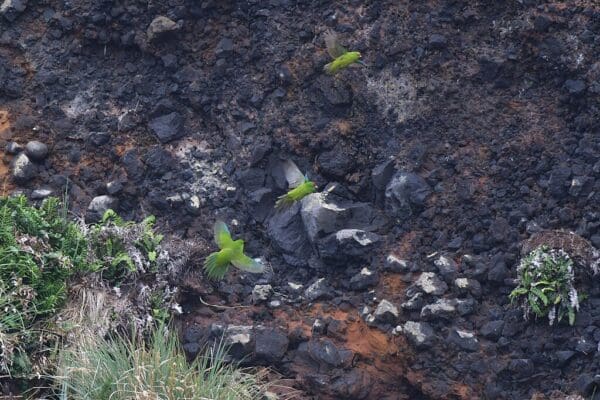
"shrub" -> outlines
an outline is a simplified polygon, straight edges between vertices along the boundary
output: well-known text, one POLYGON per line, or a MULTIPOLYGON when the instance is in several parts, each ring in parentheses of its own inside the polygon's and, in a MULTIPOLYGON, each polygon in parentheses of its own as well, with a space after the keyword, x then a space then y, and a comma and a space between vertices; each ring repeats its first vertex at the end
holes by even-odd
POLYGON ((532 313, 537 317, 547 316, 551 326, 556 321, 560 322, 567 315, 570 326, 574 324, 576 313, 579 308, 579 298, 578 293, 574 286, 575 281, 573 261, 566 252, 542 246, 534 250, 522 260, 517 269, 518 286, 509 295, 512 302, 519 301, 523 306, 525 319, 532 313))
POLYGON ((255 376, 239 370, 234 366, 223 362, 224 349, 221 345, 207 352, 204 357, 199 357, 190 364, 180 350, 177 338, 160 327, 146 340, 141 339, 139 335, 118 335, 108 339, 101 338, 93 334, 87 335, 79 345, 62 352, 58 373, 55 378, 60 392, 60 398, 66 400, 92 400, 163 399, 167 400, 184 399, 242 400, 260 398, 262 391, 255 376))

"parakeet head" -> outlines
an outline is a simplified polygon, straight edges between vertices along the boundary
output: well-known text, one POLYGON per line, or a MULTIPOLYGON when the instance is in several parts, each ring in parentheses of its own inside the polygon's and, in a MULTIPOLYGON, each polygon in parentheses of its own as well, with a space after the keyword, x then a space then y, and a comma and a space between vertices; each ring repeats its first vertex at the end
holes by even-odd
POLYGON ((315 192, 317 190, 317 186, 314 182, 307 179, 305 182, 305 183, 307 186, 311 191, 311 192, 315 192))

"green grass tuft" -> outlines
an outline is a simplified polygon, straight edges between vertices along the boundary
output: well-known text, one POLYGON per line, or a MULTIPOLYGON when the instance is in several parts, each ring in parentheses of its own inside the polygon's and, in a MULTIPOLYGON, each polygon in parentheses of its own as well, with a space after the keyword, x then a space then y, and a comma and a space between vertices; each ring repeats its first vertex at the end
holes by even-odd
POLYGON ((223 362, 225 352, 223 346, 218 346, 189 364, 180 349, 178 339, 165 329, 159 328, 145 341, 135 334, 129 336, 118 335, 108 339, 101 338, 95 335, 89 335, 76 347, 63 351, 56 380, 60 393, 60 400, 79 400, 174 399, 251 400, 261 398, 262 390, 255 376, 244 372, 229 364, 223 362))

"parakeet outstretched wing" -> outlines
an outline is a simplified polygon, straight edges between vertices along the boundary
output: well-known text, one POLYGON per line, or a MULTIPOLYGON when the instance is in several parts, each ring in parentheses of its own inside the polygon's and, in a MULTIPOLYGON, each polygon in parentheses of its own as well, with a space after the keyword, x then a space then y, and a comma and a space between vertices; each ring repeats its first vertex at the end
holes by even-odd
POLYGON ((327 50, 330 56, 335 59, 344 54, 347 53, 347 49, 339 44, 337 34, 330 30, 325 33, 325 42, 327 50))
POLYGON ((301 172, 294 162, 290 160, 285 160, 283 163, 283 169, 285 177, 288 183, 289 188, 295 188, 302 184, 305 180, 305 176, 301 172))
POLYGON ((228 271, 229 267, 229 261, 222 256, 218 251, 209 255, 206 259, 204 263, 204 269, 206 274, 209 279, 218 280, 222 279, 228 271))
POLYGON ((221 250, 225 247, 229 247, 233 245, 233 241, 229 230, 227 226, 224 222, 220 221, 216 221, 214 227, 214 237, 215 241, 221 250))
POLYGON ((241 254, 231 259, 231 262, 234 266, 241 270, 252 273, 262 273, 265 269, 265 265, 243 254, 241 254))

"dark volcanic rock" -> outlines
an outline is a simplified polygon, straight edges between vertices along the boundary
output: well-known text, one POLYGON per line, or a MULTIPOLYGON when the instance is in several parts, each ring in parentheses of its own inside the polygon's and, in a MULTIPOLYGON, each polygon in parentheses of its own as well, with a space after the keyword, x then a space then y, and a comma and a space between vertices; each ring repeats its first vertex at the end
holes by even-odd
POLYGON ((251 355, 254 349, 255 341, 255 333, 252 326, 247 326, 229 325, 225 327, 215 324, 211 324, 211 331, 213 336, 218 339, 222 337, 224 343, 228 349, 228 353, 237 360, 241 360, 251 355))
POLYGON ((381 300, 374 313, 375 321, 382 323, 395 324, 399 316, 398 308, 388 301, 384 299, 385 300, 381 300))
POLYGON ((10 142, 6 145, 5 151, 9 154, 15 155, 23 151, 23 146, 15 142, 10 142))
POLYGON ((172 112, 172 113, 155 118, 148 123, 150 129, 157 137, 161 143, 166 143, 181 137, 184 135, 183 122, 183 118, 178 112, 172 112))
POLYGON ((320 170, 324 175, 335 178, 341 178, 351 171, 353 163, 351 156, 341 148, 337 148, 330 151, 325 152, 320 155, 317 160, 320 166, 320 170))
POLYGON ((559 198, 563 197, 567 194, 569 178, 571 177, 572 172, 571 168, 563 166, 559 166, 552 170, 548 182, 548 189, 549 193, 555 197, 559 198))
POLYGON ((509 272, 503 257, 496 257, 492 260, 493 264, 488 273, 487 276, 488 281, 493 282, 500 283, 504 282, 504 280, 508 275, 509 272))
POLYGON ((449 321, 453 319, 457 314, 456 300, 452 299, 440 299, 433 304, 430 304, 423 307, 420 314, 422 319, 430 321, 431 320, 437 320, 439 319, 449 321))
POLYGON ((255 356, 259 359, 266 361, 268 363, 275 363, 281 360, 286 353, 289 343, 288 336, 278 330, 272 329, 261 329, 256 333, 255 340, 255 356))
POLYGON ((380 237, 376 234, 356 229, 344 229, 317 241, 317 249, 320 256, 324 261, 337 264, 355 263, 358 261, 368 259, 371 254, 373 249, 380 240, 380 237))
POLYGON ((425 293, 428 294, 438 296, 442 295, 449 289, 446 283, 440 279, 438 277, 435 273, 431 272, 423 272, 420 276, 415 283, 415 286, 425 293))
POLYGON ((379 281, 379 275, 374 271, 370 270, 367 268, 363 268, 361 271, 350 279, 350 288, 354 290, 361 290, 366 288, 370 286, 375 286, 379 281))
POLYGON ((37 168, 31 161, 26 154, 20 153, 13 159, 11 163, 12 177, 15 182, 22 184, 27 182, 35 176, 37 172, 37 168))
POLYGON ((385 220, 381 214, 370 205, 366 203, 357 203, 331 195, 324 193, 316 193, 305 197, 302 201, 302 220, 306 229, 308 236, 311 241, 315 242, 320 238, 331 234, 343 229, 358 229, 366 231, 371 231, 383 226, 385 220))
POLYGON ((43 161, 47 157, 48 153, 48 146, 42 142, 36 141, 31 141, 26 144, 25 148, 25 152, 30 159, 36 161, 43 161))
POLYGON ((584 81, 580 80, 568 80, 565 82, 565 86, 569 93, 573 95, 577 95, 582 93, 586 90, 586 85, 584 81))
POLYGON ((410 264, 405 260, 399 258, 393 254, 389 254, 386 258, 384 266, 385 270, 398 273, 404 273, 410 271, 410 264))
POLYGON ((110 209, 115 211, 118 206, 118 199, 111 196, 102 195, 93 198, 89 205, 87 209, 86 220, 93 222, 99 221, 103 216, 106 211, 110 209))
POLYGON ((332 289, 327 285, 325 278, 320 278, 306 289, 304 293, 305 298, 310 301, 314 301, 320 299, 329 299, 333 297, 332 289))
POLYGON ((338 348, 330 339, 311 339, 308 344, 308 351, 311 357, 320 364, 326 366, 335 368, 342 366, 348 366, 351 362, 354 354, 350 351, 342 348, 338 348))
POLYGON ((407 321, 402 327, 402 333, 406 336, 408 340, 415 348, 419 349, 423 349, 428 347, 433 344, 435 337, 434 331, 432 327, 427 323, 423 322, 407 321))
POLYGON ((366 371, 358 369, 353 369, 348 372, 338 377, 331 383, 330 387, 332 395, 340 399, 354 399, 361 400, 367 398, 371 390, 371 377, 366 371))
POLYGON ((479 343, 477 339, 473 333, 461 330, 455 329, 451 329, 447 339, 448 342, 454 344, 462 350, 473 352, 479 350, 479 343))
POLYGON ((433 262, 436 267, 437 267, 438 271, 442 277, 447 283, 451 283, 458 274, 458 266, 456 262, 452 258, 445 256, 441 256, 433 262))
POLYGON ((147 36, 149 41, 154 41, 164 36, 169 33, 176 31, 180 28, 178 24, 167 17, 163 16, 157 16, 150 24, 147 30, 147 36))
POLYGON ((437 49, 441 49, 446 47, 447 45, 447 39, 444 35, 438 34, 434 34, 430 36, 429 41, 429 46, 432 48, 437 49))
POLYGON ((351 88, 341 80, 334 79, 322 76, 316 80, 316 86, 323 96, 326 102, 335 107, 340 107, 349 105, 352 101, 352 95, 351 88))
POLYGON ((0 15, 4 16, 8 21, 14 21, 18 16, 20 14, 26 10, 27 0, 4 0, 0 6, 0 15))
POLYGON ((274 214, 267 220, 267 234, 276 245, 283 251, 286 262, 296 266, 303 266, 307 264, 310 254, 312 254, 312 247, 304 229, 304 225, 300 213, 300 203, 296 203, 290 207, 274 214))
POLYGON ((391 158, 380 164, 373 169, 371 175, 373 184, 377 190, 383 190, 391 179, 395 171, 395 162, 393 158, 391 158))
POLYGON ((387 186, 385 194, 386 211, 393 215, 397 216, 410 215, 414 209, 418 209, 424 205, 426 200, 431 193, 431 189, 424 179, 414 173, 399 171, 392 179, 387 186))

